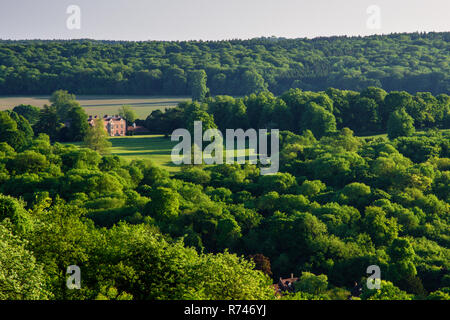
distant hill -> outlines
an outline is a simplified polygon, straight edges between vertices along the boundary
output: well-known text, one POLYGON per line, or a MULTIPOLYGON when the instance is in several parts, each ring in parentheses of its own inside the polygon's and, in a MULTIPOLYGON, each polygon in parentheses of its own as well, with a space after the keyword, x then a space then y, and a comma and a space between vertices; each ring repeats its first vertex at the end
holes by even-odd
POLYGON ((11 94, 48 94, 58 89, 65 89, 77 94, 134 94, 157 95, 191 95, 191 71, 202 69, 207 73, 207 84, 212 94, 244 95, 268 89, 277 95, 291 88, 317 91, 332 87, 340 89, 361 90, 369 86, 381 87, 387 91, 404 90, 412 93, 426 91, 436 94, 450 92, 450 32, 437 33, 407 33, 361 37, 323 37, 312 39, 290 39, 270 37, 246 40, 173 42, 155 41, 138 42, 82 40, 44 40, 0 41, 0 95, 11 94))

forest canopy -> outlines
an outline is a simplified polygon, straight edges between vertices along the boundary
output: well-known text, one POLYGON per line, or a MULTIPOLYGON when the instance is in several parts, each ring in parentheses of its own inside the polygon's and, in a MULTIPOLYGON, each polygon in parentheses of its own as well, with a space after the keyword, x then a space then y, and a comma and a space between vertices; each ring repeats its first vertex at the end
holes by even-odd
POLYGON ((369 86, 379 87, 388 91, 403 90, 412 93, 428 91, 435 95, 450 92, 450 32, 437 33, 406 33, 360 37, 323 37, 311 39, 258 38, 247 40, 166 42, 162 41, 135 42, 82 40, 60 41, 43 40, 21 41, 0 40, 0 94, 49 94, 58 89, 64 89, 77 94, 130 94, 163 95, 204 95, 205 89, 198 89, 198 82, 206 81, 211 94, 244 95, 266 90, 278 95, 291 88, 301 88, 305 90, 318 91, 331 87, 359 91, 369 86))
POLYGON ((251 300, 256 299, 347 299, 356 287, 367 280, 367 267, 377 265, 381 272, 381 289, 371 290, 363 286, 356 299, 417 299, 450 300, 450 123, 449 32, 299 39, 265 38, 246 40, 170 42, 151 41, 141 42, 77 40, 65 41, 0 41, 0 94, 51 94, 50 104, 40 109, 26 104, 0 112, 0 299, 98 299, 102 300, 185 299, 251 300), (175 128, 193 129, 194 121, 202 121, 205 128, 232 129, 279 129, 279 173, 261 176, 261 164, 184 165, 172 174, 150 161, 137 158, 130 160, 108 153, 111 144, 100 120, 92 127, 75 94, 126 94, 190 95, 194 98, 170 109, 153 111, 146 119, 137 119, 132 109, 124 105, 119 112, 129 124, 134 123, 168 139, 175 128), (73 291, 66 287, 67 266, 78 265, 82 271, 82 288, 73 291), (295 273, 299 280, 282 295, 274 289, 280 278, 295 273))
MULTIPOLYGON (((68 144, 51 143, 48 134, 34 134, 26 119, 12 112, 0 112, 1 126, 7 134, 0 136, 0 268, 1 299, 274 299, 276 294, 271 284, 291 272, 301 276, 292 293, 285 295, 282 299, 346 299, 354 283, 365 281, 367 265, 377 265, 381 268, 382 286, 380 290, 362 290, 361 299, 450 299, 449 261, 450 137, 448 130, 429 130, 395 138, 380 137, 358 138, 348 128, 327 132, 320 138, 308 129, 299 134, 288 131, 280 132, 280 173, 261 177, 259 165, 183 166, 179 172, 172 175, 148 161, 136 160, 129 162, 117 156, 100 154, 93 150, 68 144), (66 289, 66 267, 74 264, 81 267, 83 280, 82 290, 66 289)), ((190 108, 200 113, 198 103, 190 108)))

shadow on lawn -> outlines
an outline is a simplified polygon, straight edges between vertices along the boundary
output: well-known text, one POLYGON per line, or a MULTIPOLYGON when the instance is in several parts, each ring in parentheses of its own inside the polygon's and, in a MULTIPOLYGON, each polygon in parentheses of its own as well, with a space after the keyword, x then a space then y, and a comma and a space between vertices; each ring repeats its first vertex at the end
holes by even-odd
POLYGON ((134 156, 139 157, 137 156, 156 155, 169 155, 170 157, 170 150, 150 150, 146 152, 111 152, 115 155, 120 156, 126 156, 130 157, 134 156))
MULTIPOLYGON (((158 107, 162 106, 163 107, 167 107, 176 106, 177 104, 183 102, 181 101, 177 102, 146 102, 138 103, 132 102, 134 103, 126 104, 132 107, 158 107)), ((82 106, 86 108, 96 107, 121 106, 125 104, 123 103, 114 103, 104 102, 106 103, 96 104, 83 104, 82 106)))

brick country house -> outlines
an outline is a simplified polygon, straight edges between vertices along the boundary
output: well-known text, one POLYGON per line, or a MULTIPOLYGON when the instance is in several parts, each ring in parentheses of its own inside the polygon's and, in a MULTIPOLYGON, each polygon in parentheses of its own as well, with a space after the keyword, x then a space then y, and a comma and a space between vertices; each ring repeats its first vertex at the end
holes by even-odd
MULTIPOLYGON (((126 120, 121 117, 117 115, 111 116, 106 115, 103 117, 104 127, 105 131, 107 132, 109 136, 125 136, 127 132, 127 125, 126 120)), ((97 118, 97 116, 91 117, 93 116, 89 116, 88 121, 91 126, 95 126, 95 121, 97 118)))

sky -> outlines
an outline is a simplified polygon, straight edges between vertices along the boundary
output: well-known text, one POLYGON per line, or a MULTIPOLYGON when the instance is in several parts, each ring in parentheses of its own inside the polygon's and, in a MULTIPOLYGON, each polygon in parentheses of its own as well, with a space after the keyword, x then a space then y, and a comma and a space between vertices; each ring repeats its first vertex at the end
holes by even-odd
POLYGON ((400 32, 433 31, 450 31, 450 0, 267 0, 0 0, 0 39, 73 39, 86 38, 104 40, 127 40, 134 41, 157 40, 204 40, 245 39, 266 36, 297 38, 342 35, 352 36, 400 32), (67 11, 70 5, 75 5, 79 11, 67 11))

